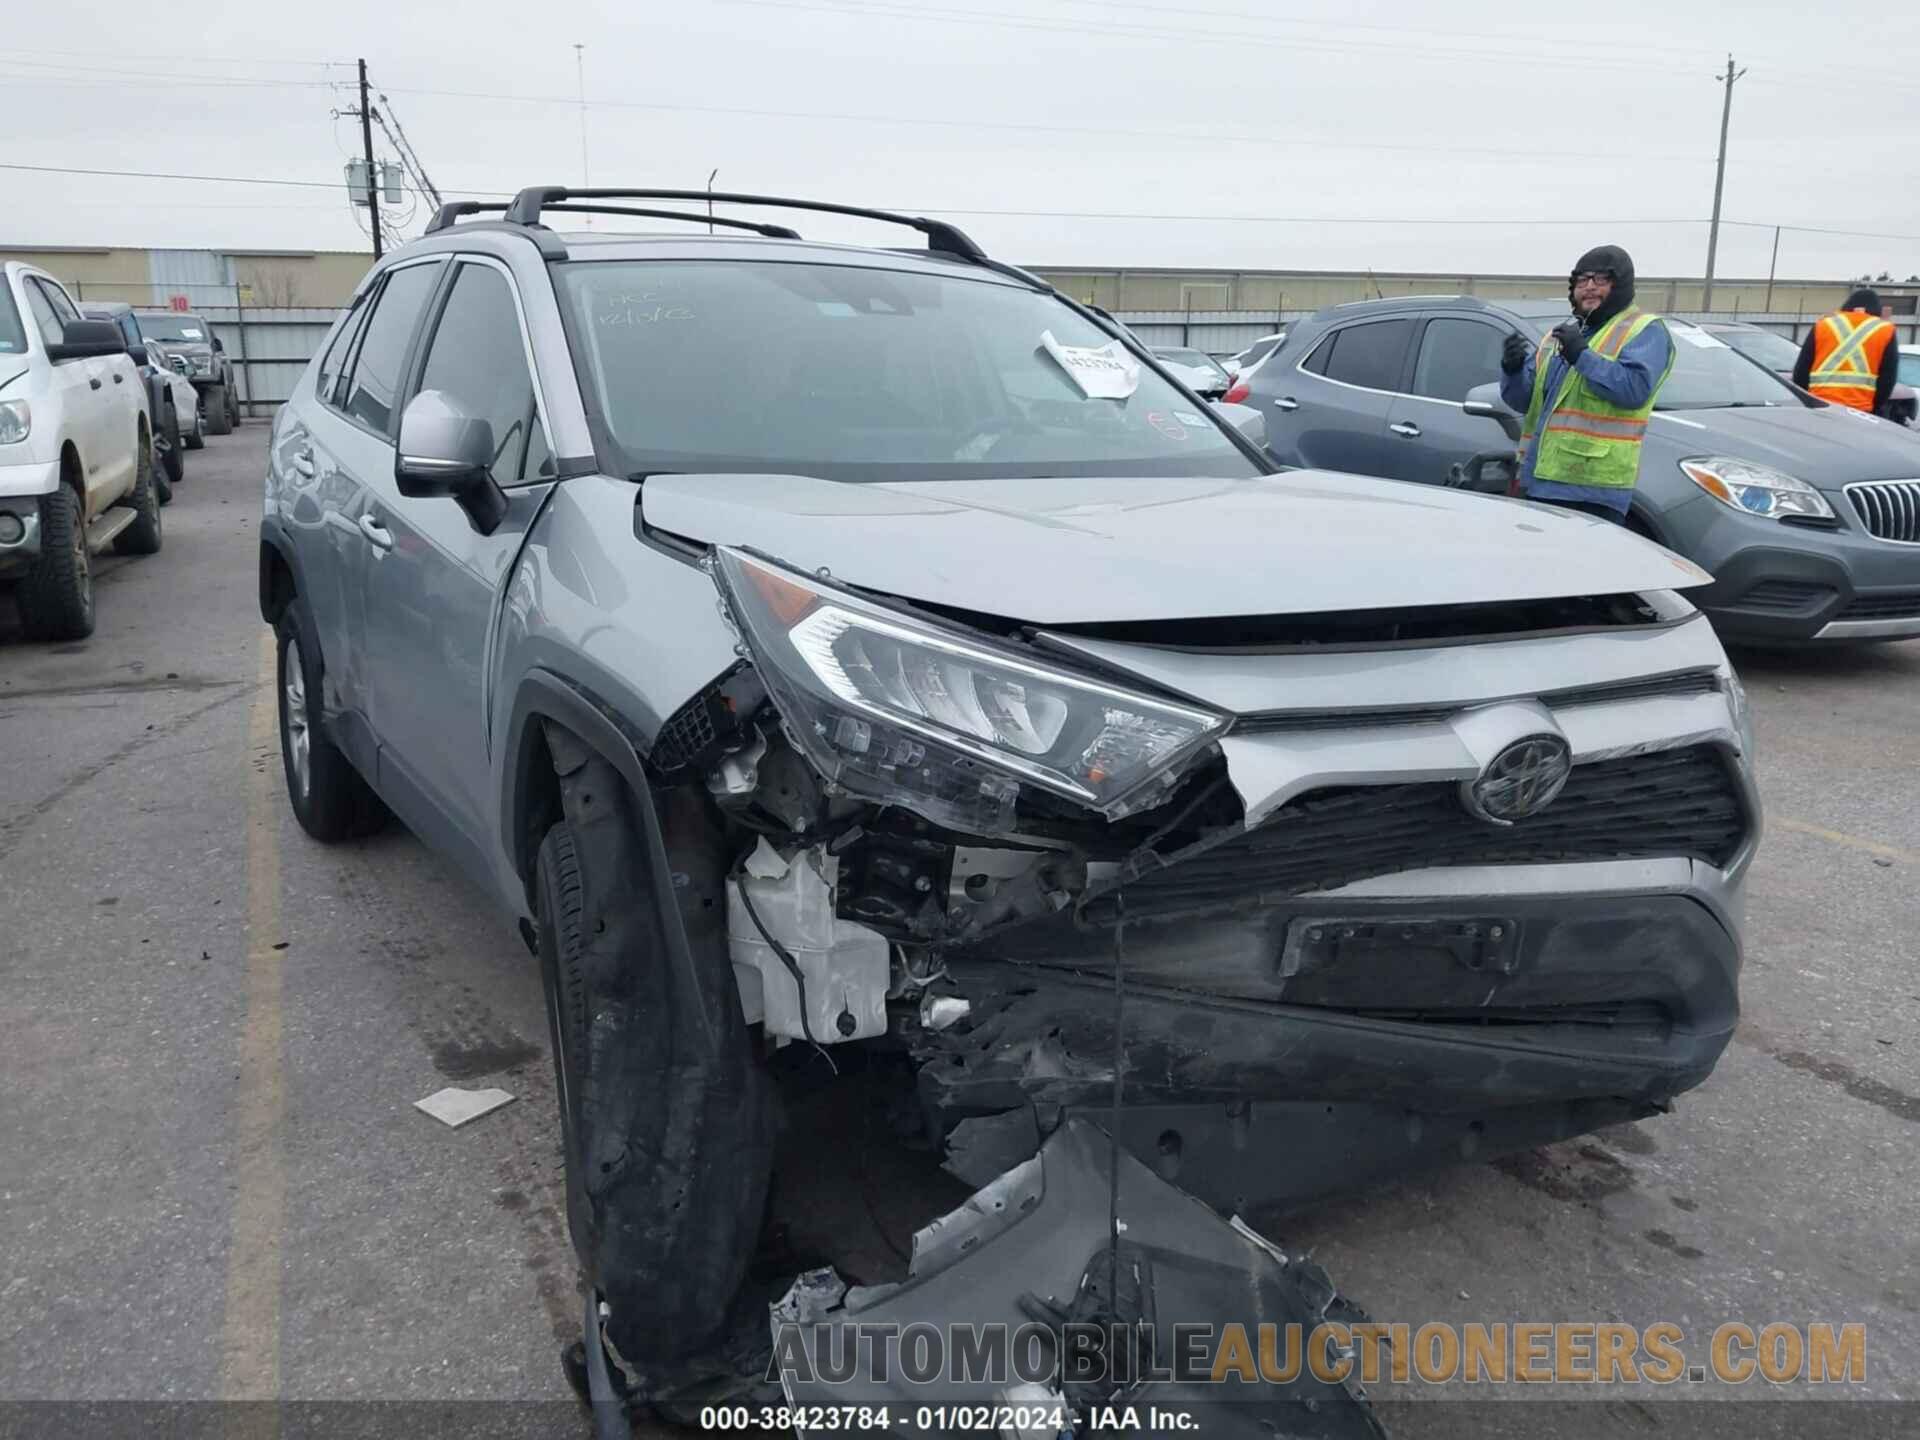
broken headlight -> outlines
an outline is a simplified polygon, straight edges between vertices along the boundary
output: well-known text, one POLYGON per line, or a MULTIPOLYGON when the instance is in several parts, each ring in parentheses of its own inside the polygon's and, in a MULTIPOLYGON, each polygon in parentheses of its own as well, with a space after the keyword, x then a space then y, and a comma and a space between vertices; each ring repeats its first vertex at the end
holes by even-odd
POLYGON ((900 804, 942 824, 980 834, 1009 829, 1020 782, 1033 784, 1114 818, 1165 799, 1170 780, 1225 727, 1225 717, 1035 663, 1022 655, 878 604, 738 551, 722 548, 717 573, 745 641, 797 746, 824 775, 844 788, 883 803, 900 804))

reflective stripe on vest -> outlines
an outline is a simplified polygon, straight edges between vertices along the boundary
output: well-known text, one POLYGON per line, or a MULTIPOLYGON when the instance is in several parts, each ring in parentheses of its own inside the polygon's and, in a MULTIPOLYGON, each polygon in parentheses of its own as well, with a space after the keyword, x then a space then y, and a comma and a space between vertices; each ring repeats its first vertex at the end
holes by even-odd
POLYGON ((1895 334, 1892 323, 1863 311, 1843 311, 1823 317, 1815 327, 1814 358, 1809 377, 1808 390, 1819 398, 1858 409, 1871 410, 1877 390, 1878 371, 1895 334))
MULTIPOLYGON (((1670 346, 1667 365, 1642 405, 1630 408, 1614 404, 1587 383, 1576 367, 1567 367, 1557 394, 1549 401, 1545 382, 1551 350, 1545 344, 1536 359, 1533 395, 1524 423, 1523 451, 1537 431, 1541 437, 1531 476, 1536 479, 1600 489, 1631 489, 1636 481, 1640 451, 1655 397, 1674 361, 1670 346)), ((1660 319, 1657 315, 1629 308, 1613 318, 1590 343, 1590 350, 1608 360, 1616 360, 1630 341, 1660 319)))

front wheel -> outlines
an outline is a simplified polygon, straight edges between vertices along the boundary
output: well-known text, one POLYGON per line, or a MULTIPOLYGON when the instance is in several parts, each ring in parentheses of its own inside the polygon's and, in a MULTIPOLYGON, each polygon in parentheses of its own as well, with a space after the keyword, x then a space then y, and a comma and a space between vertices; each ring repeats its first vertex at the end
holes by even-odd
POLYGON ((204 449, 205 441, 200 407, 197 394, 192 414, 191 429, 184 438, 185 448, 192 450, 204 449))
MULTIPOLYGON (((632 878, 653 873, 630 817, 635 806, 617 772, 596 758, 568 778, 582 823, 560 822, 548 832, 537 855, 534 897, 566 1162, 569 1229, 589 1281, 609 1304, 608 1331, 620 1353, 633 1363, 670 1363, 696 1353, 722 1332, 756 1244, 772 1170, 773 1114, 768 1085, 736 1003, 720 1007, 724 1027, 710 1048, 699 1040, 690 998, 675 980, 662 942, 682 896, 656 896, 632 878)), ((708 888, 700 877, 690 876, 690 891, 708 888)))
POLYGON ((216 384, 209 386, 203 395, 201 408, 204 412, 206 433, 216 436, 228 435, 232 429, 228 387, 216 384))
POLYGON ((94 598, 84 516, 76 493, 65 484, 39 501, 41 553, 33 568, 21 579, 16 590, 16 599, 27 638, 39 641, 70 641, 88 638, 95 626, 94 598))

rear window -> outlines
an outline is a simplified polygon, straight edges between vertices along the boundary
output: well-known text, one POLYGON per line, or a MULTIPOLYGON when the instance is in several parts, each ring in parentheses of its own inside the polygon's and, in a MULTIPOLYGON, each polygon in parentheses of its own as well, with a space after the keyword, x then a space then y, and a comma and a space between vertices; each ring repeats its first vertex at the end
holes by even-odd
POLYGON ((555 267, 572 343, 604 461, 627 473, 794 472, 845 480, 933 480, 1058 475, 1254 475, 1262 472, 1204 411, 1067 304, 1029 288, 973 278, 850 266, 764 262, 582 261, 555 267))
POLYGON ((23 324, 9 285, 0 278, 0 354, 25 354, 27 344, 23 324))

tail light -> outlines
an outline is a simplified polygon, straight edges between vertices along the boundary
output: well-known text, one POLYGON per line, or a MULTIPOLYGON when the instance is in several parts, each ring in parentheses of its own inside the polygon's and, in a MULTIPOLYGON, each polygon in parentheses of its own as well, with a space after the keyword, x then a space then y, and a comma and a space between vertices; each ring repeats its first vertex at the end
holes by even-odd
POLYGON ((1244 404, 1250 396, 1250 386, 1246 377, 1242 374, 1235 376, 1231 385, 1222 398, 1222 403, 1244 404))

